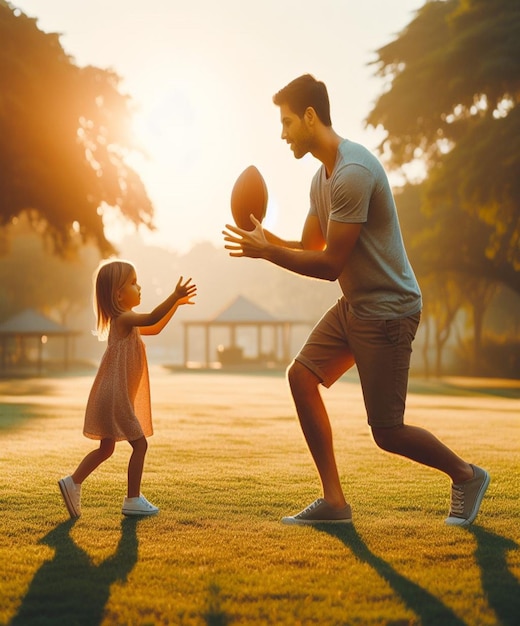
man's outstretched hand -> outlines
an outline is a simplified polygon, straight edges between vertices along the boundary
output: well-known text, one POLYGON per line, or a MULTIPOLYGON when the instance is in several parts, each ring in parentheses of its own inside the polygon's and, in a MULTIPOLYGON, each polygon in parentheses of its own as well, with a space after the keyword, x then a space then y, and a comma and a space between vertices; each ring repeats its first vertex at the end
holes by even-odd
POLYGON ((230 224, 226 224, 226 230, 222 231, 225 243, 225 249, 229 250, 229 256, 237 257, 262 258, 268 245, 269 245, 262 226, 252 213, 250 216, 251 220, 255 226, 254 230, 250 231, 244 230, 230 224))

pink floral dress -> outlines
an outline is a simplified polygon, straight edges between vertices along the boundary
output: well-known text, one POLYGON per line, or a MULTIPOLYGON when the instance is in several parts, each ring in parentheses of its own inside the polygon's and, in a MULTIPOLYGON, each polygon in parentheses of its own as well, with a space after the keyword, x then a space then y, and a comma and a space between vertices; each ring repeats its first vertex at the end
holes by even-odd
POLYGON ((115 324, 111 324, 107 348, 103 356, 89 396, 86 409, 83 434, 89 438, 99 440, 104 438, 132 441, 144 436, 148 437, 153 434, 148 366, 145 348, 138 327, 134 327, 126 337, 118 337, 115 324))

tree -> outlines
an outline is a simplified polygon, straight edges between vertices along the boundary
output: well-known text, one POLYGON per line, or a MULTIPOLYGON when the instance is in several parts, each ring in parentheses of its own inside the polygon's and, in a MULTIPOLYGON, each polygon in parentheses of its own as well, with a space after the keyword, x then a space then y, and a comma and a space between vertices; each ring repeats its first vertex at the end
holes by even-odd
MULTIPOLYGON (((451 327, 461 309, 470 309, 473 326, 473 339, 471 360, 473 373, 477 372, 477 367, 482 358, 482 343, 484 314, 496 290, 496 282, 492 262, 479 253, 484 249, 492 228, 459 208, 439 202, 435 211, 421 210, 425 184, 413 185, 408 184, 398 191, 396 198, 404 237, 410 257, 424 294, 424 316, 426 324, 426 341, 429 342, 430 322, 434 323, 434 332, 436 351, 436 374, 440 376, 443 351, 451 333, 451 327)), ((425 366, 428 371, 427 350, 425 345, 425 366)))
POLYGON ((377 74, 387 80, 388 87, 378 100, 366 120, 370 126, 383 126, 387 133, 379 147, 394 167, 413 172, 409 165, 419 160, 426 169, 424 208, 437 216, 441 212, 464 212, 471 231, 487 232, 482 247, 465 245, 462 257, 452 250, 449 268, 470 273, 483 270, 490 280, 504 283, 520 294, 520 179, 518 175, 520 159, 520 3, 516 0, 434 0, 426 3, 397 39, 377 51, 377 74))
POLYGON ((65 259, 49 253, 40 237, 31 229, 24 218, 16 218, 8 228, 11 242, 10 249, 0 259, 0 320, 4 320, 27 308, 33 308, 51 317, 63 325, 75 328, 75 317, 86 309, 92 310, 92 275, 100 259, 98 250, 91 246, 82 246, 74 259, 65 259))
POLYGON ((57 252, 64 253, 81 243, 92 241, 104 255, 114 250, 104 233, 103 216, 113 211, 137 225, 143 224, 152 229, 153 208, 140 177, 124 160, 134 147, 129 132, 131 117, 129 98, 118 91, 119 77, 113 72, 90 66, 79 68, 64 51, 56 34, 48 34, 38 30, 36 21, 4 1, 0 0, 0 177, 0 226, 5 226, 24 211, 38 232, 49 239, 57 252))

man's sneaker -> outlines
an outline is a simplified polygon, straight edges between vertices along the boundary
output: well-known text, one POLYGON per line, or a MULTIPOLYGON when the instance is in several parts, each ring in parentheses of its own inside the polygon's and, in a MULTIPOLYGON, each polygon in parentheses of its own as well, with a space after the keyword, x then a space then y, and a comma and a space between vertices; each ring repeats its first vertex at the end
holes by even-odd
POLYGON ((343 524, 352 522, 352 514, 350 505, 348 504, 340 509, 333 507, 322 498, 319 498, 298 514, 282 518, 282 523, 290 525, 305 525, 328 524, 343 524))
POLYGON ((153 515, 159 512, 159 508, 153 505, 141 494, 139 497, 125 497, 123 504, 122 513, 127 516, 140 516, 153 515))
POLYGON ((71 476, 60 479, 58 482, 65 504, 71 518, 76 518, 80 516, 81 512, 81 506, 80 502, 81 492, 81 485, 75 484, 71 476))
POLYGON ((490 475, 484 470, 476 466, 472 465, 475 476, 471 479, 462 483, 452 485, 451 500, 451 505, 449 515, 445 520, 446 525, 468 526, 474 521, 478 513, 481 502, 487 488, 490 482, 490 475))

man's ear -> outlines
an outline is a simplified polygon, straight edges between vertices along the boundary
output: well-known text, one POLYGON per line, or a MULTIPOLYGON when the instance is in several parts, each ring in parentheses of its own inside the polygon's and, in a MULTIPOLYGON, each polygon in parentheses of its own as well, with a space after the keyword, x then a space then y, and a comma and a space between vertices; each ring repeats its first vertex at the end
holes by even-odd
POLYGON ((316 112, 314 108, 309 106, 305 111, 303 116, 305 120, 308 125, 314 125, 315 122, 317 118, 316 112))

